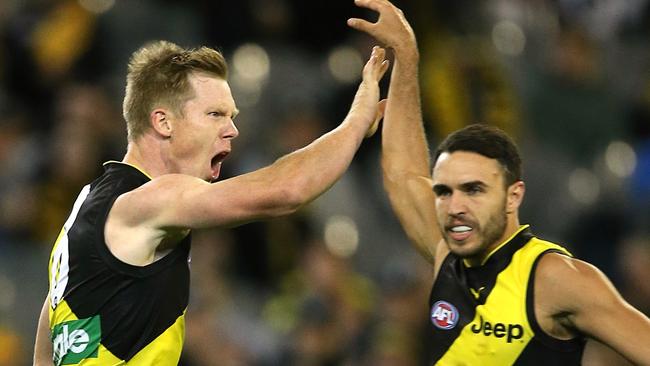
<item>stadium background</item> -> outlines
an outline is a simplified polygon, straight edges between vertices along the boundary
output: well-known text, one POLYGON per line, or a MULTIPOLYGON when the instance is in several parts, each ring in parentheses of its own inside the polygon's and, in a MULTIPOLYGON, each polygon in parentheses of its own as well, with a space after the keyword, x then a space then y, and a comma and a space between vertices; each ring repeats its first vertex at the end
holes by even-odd
MULTIPOLYGON (((0 8, 0 365, 29 365, 38 314, 47 290, 46 266, 50 248, 80 188, 101 172, 101 161, 123 158, 126 132, 120 111, 128 55, 148 40, 167 39, 185 46, 209 45, 223 50, 231 66, 230 81, 241 114, 236 121, 241 133, 224 167, 224 178, 259 168, 337 125, 347 110, 373 40, 347 28, 344 21, 351 16, 372 16, 352 6, 352 1, 256 0, 227 1, 117 0, 2 0, 0 8)), ((433 1, 396 1, 413 23, 422 53, 421 80, 426 123, 432 146, 445 134, 468 123, 483 122, 500 126, 515 136, 523 152, 527 194, 520 217, 540 236, 566 244, 576 255, 594 263, 606 272, 630 302, 650 315, 650 39, 650 5, 647 0, 605 1, 579 0, 433 1)), ((426 302, 430 286, 430 270, 410 248, 387 203, 379 174, 379 135, 364 144, 348 173, 332 190, 294 216, 232 229, 197 232, 193 248, 192 285, 183 365, 423 365, 426 302)))

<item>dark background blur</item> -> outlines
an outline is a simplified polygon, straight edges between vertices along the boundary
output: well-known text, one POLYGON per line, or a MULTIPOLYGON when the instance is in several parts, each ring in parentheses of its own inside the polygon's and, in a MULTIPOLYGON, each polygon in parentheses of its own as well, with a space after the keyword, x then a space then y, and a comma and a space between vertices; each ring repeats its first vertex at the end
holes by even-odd
MULTIPOLYGON (((318 1, 292 0, 189 1, 147 0, 1 0, 0 5, 0 365, 29 365, 38 315, 47 291, 47 262, 50 250, 79 190, 101 172, 101 162, 124 157, 126 133, 120 110, 128 55, 149 40, 164 39, 186 46, 208 45, 222 50, 230 63, 230 83, 241 113, 236 122, 241 133, 225 166, 224 178, 260 168, 336 126, 345 116, 373 41, 344 25, 349 16, 376 17, 353 6, 352 0, 318 1)), ((497 125, 514 135, 522 150, 527 193, 520 217, 541 237, 563 243, 578 256, 599 266, 633 305, 650 315, 650 3, 646 0, 610 1, 582 0, 435 0, 429 1, 396 1, 413 24, 421 51, 421 80, 426 126, 432 147, 449 132, 475 121, 497 125)), ((231 229, 196 232, 193 248, 191 301, 187 314, 187 336, 182 365, 422 365, 431 269, 412 251, 385 198, 379 173, 379 135, 365 142, 348 173, 326 194, 294 216, 231 229)))

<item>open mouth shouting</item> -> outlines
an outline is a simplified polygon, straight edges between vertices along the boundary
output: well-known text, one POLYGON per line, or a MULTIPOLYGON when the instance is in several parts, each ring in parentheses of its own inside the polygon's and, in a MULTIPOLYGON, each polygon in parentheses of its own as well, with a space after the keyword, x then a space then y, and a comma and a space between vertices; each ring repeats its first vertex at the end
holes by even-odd
POLYGON ((225 150, 218 153, 212 157, 211 162, 211 174, 210 181, 213 182, 217 180, 219 176, 222 162, 226 159, 230 152, 230 150, 225 150))

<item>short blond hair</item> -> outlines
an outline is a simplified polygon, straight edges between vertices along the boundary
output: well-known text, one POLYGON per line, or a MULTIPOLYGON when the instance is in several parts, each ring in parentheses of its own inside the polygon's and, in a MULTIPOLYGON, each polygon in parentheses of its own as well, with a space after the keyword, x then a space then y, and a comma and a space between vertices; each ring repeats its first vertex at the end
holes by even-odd
POLYGON ((185 49, 173 43, 165 41, 157 41, 148 44, 133 53, 129 60, 125 96, 123 103, 123 115, 126 122, 129 141, 133 141, 143 134, 149 127, 149 115, 153 109, 162 106, 169 108, 174 112, 182 116, 182 111, 184 103, 193 97, 193 91, 188 79, 189 75, 196 72, 206 73, 225 80, 228 72, 226 61, 220 52, 208 47, 203 47, 196 49, 185 49))

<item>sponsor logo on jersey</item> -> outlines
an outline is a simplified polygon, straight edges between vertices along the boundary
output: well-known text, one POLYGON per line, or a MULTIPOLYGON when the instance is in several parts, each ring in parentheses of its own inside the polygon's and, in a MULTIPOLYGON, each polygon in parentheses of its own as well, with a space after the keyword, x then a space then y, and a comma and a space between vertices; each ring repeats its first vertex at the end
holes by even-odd
POLYGON ((482 291, 485 289, 485 286, 481 286, 483 287, 476 289, 471 288, 469 289, 471 293, 474 297, 474 298, 478 300, 482 291))
POLYGON ((457 309, 451 304, 445 301, 440 300, 442 301, 438 301, 432 306, 430 315, 432 323, 439 329, 448 330, 454 328, 458 322, 459 318, 459 313, 457 309))
POLYGON ((506 324, 498 322, 495 324, 483 319, 481 315, 479 318, 479 324, 475 323, 471 325, 471 331, 476 334, 482 334, 485 336, 493 336, 497 338, 505 338, 508 343, 512 343, 513 340, 517 340, 523 338, 524 329, 522 325, 518 324, 506 324))
POLYGON ((78 364, 83 360, 89 358, 97 358, 98 349, 101 339, 101 324, 99 315, 89 318, 65 322, 55 325, 52 331, 53 353, 53 360, 55 365, 65 365, 78 364))

